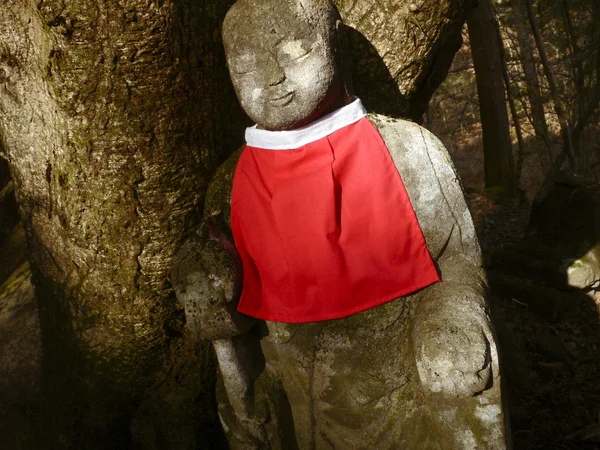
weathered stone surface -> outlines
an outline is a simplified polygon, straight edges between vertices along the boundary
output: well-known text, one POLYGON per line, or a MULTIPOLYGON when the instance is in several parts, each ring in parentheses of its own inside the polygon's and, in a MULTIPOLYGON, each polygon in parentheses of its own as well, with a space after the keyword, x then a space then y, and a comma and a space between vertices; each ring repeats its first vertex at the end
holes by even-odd
POLYGON ((583 255, 573 261, 567 260, 566 274, 567 276, 567 285, 585 290, 589 289, 596 290, 600 290, 600 240, 598 243, 583 255))
POLYGON ((224 233, 228 226, 225 222, 217 220, 221 217, 216 214, 208 217, 199 229, 197 236, 190 237, 174 258, 171 278, 178 299, 186 309, 186 326, 195 340, 203 339, 214 341, 245 333, 256 322, 250 318, 235 313, 240 295, 242 269, 241 262, 233 244, 231 236, 224 233), (207 298, 207 302, 197 303, 197 298, 207 298), (222 308, 225 303, 226 309, 222 308))

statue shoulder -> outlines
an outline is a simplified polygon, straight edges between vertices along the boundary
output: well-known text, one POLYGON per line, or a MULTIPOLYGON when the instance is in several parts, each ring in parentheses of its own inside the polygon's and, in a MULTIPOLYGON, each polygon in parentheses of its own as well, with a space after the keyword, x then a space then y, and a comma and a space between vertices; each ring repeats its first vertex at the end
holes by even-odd
POLYGON ((459 177, 449 154, 443 144, 435 135, 425 128, 413 122, 388 117, 377 114, 368 114, 368 118, 378 131, 384 141, 401 176, 414 184, 428 183, 437 179, 444 190, 448 190, 461 199, 463 199, 463 192, 459 177))
MULTIPOLYGON (((432 133, 425 128, 413 122, 401 119, 392 118, 378 114, 368 114, 368 119, 375 127, 379 132, 387 146, 395 161, 397 156, 405 156, 405 153, 409 153, 411 158, 416 159, 424 157, 429 160, 434 159, 440 164, 444 165, 456 177, 456 172, 453 164, 448 152, 441 141, 432 133)), ((446 174, 451 175, 448 171, 446 174)))
POLYGON ((469 257, 476 265, 480 265, 480 251, 471 216, 467 206, 460 180, 448 152, 440 140, 429 131, 415 123, 404 120, 391 118, 376 114, 368 114, 368 118, 380 134, 402 179, 424 234, 431 254, 435 260, 450 243, 459 252, 469 257))

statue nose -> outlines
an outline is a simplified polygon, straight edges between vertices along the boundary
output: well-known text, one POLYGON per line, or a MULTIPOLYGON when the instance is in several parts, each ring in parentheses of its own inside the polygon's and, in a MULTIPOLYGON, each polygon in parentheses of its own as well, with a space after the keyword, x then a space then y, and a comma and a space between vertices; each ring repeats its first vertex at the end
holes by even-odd
POLYGON ((285 74, 283 70, 277 61, 273 61, 270 65, 268 75, 268 82, 269 86, 275 86, 282 83, 286 79, 285 74))

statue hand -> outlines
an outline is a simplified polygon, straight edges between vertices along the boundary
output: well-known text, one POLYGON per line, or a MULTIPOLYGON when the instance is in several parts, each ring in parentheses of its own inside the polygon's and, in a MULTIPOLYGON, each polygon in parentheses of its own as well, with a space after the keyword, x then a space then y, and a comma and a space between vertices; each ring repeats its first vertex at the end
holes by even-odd
POLYGON ((236 311, 241 291, 241 262, 231 238, 226 231, 226 226, 212 216, 204 221, 197 235, 186 241, 174 258, 171 279, 178 300, 185 308, 187 326, 195 339, 203 338, 211 340, 226 339, 245 333, 255 322, 255 320, 236 311))
POLYGON ((436 317, 430 317, 422 324, 415 324, 416 332, 414 340, 417 368, 421 382, 428 392, 439 393, 448 397, 469 397, 483 391, 487 387, 491 374, 491 359, 489 342, 486 334, 491 333, 485 320, 471 320, 451 314, 440 314, 436 317))

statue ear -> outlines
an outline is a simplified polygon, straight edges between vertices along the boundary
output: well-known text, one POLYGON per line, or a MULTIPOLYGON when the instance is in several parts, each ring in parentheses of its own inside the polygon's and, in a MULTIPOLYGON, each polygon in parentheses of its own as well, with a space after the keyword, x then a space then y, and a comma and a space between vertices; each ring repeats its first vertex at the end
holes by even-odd
POLYGON ((354 91, 352 77, 351 57, 348 42, 348 27, 340 20, 338 20, 335 25, 335 30, 334 43, 336 50, 336 56, 338 67, 340 71, 340 76, 342 80, 344 97, 347 99, 352 98, 354 91))

